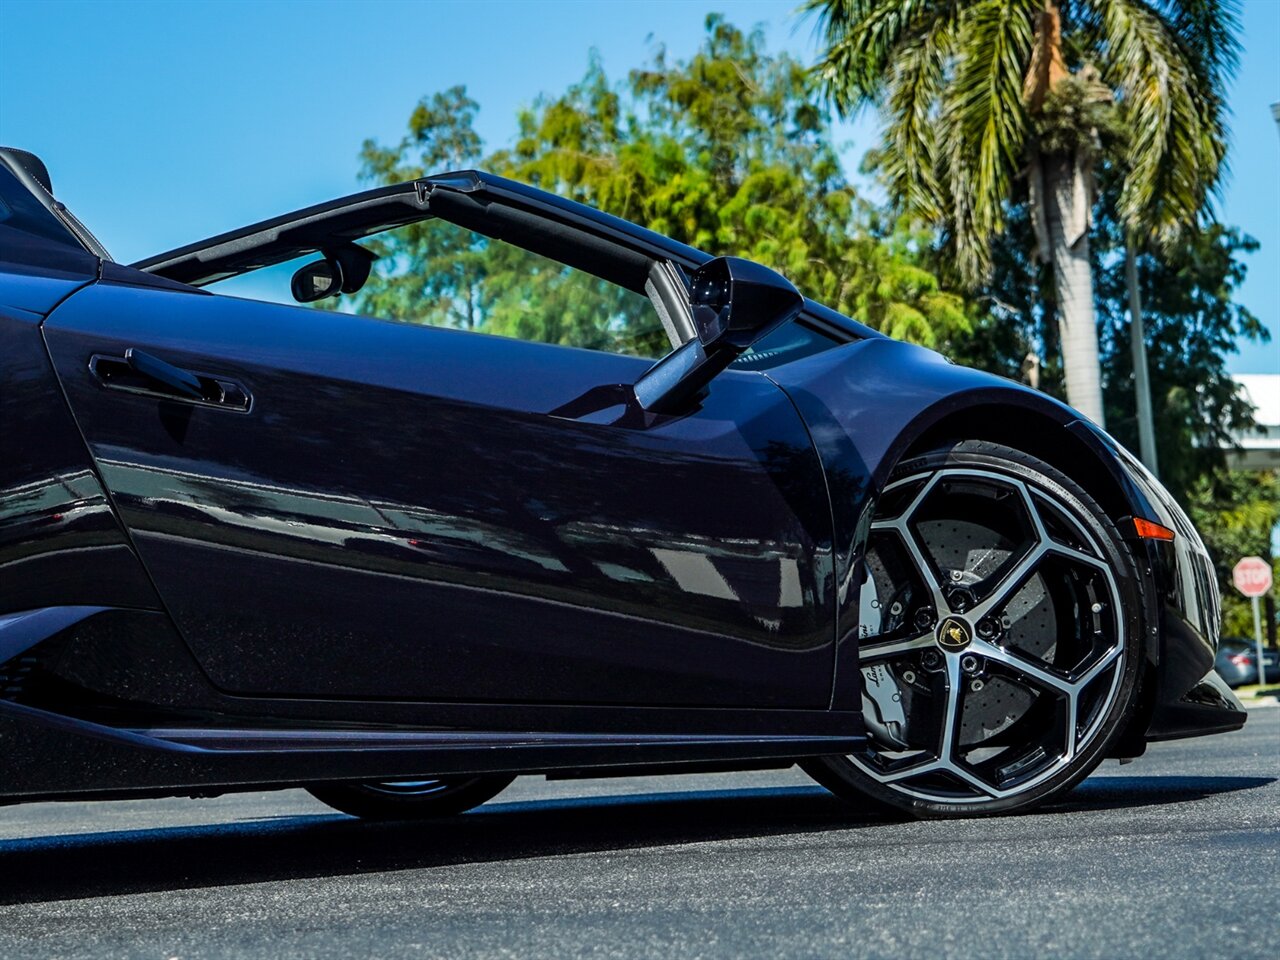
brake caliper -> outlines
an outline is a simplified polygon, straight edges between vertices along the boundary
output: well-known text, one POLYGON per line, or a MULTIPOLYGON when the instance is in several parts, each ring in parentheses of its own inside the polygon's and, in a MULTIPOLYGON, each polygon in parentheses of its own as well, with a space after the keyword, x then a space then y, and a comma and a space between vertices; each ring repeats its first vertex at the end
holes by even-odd
MULTIPOLYGON (((880 744, 890 749, 906 750, 906 717, 903 709, 901 689, 890 667, 885 664, 861 666, 863 681, 863 712, 868 731, 880 744)), ((882 621, 881 606, 873 579, 868 573, 860 589, 859 639, 864 641, 879 635, 882 621)))

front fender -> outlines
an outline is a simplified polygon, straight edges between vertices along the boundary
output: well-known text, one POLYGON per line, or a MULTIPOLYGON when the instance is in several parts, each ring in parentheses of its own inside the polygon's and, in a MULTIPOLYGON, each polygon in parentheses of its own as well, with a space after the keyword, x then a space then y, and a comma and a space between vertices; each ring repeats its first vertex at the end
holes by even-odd
MULTIPOLYGON (((833 511, 837 645, 832 702, 834 709, 859 709, 862 682, 856 664, 861 564, 875 502, 895 466, 912 448, 949 435, 994 440, 1025 448, 1077 477, 1097 478, 1086 485, 1116 522, 1135 515, 1157 517, 1144 492, 1106 444, 1111 440, 1095 428, 1082 430, 1080 413, 1043 393, 1000 377, 951 363, 933 351, 887 338, 855 342, 770 370, 768 375, 788 394, 808 426, 823 464, 833 511)), ((1157 623, 1150 569, 1140 571, 1148 624, 1157 623)), ((1159 645, 1153 632, 1144 639, 1149 658, 1159 658, 1159 645)))

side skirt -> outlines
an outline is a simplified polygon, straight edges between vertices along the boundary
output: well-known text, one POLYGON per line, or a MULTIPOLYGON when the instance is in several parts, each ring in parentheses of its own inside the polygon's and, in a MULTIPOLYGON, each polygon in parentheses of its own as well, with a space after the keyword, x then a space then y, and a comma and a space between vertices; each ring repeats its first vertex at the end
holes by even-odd
MULTIPOLYGON (((839 735, 572 733, 458 730, 170 728, 120 729, 12 703, 0 703, 0 803, 93 796, 212 793, 256 787, 282 787, 319 782, 409 779, 462 774, 505 773, 536 774, 664 765, 752 762, 846 753, 860 748, 864 738, 839 735)), ((838 729, 849 720, 832 714, 832 729, 838 729)))

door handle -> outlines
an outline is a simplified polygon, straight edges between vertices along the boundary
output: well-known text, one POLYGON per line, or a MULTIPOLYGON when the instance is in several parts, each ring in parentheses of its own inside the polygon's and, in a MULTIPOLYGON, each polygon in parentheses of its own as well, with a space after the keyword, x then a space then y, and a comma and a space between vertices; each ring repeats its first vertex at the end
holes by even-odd
POLYGON ((211 400, 215 398, 206 396, 206 390, 200 379, 193 374, 136 348, 131 347, 126 349, 124 357, 130 368, 142 376, 165 386, 184 396, 199 400, 211 400))
POLYGON ((125 350, 124 357, 101 355, 93 355, 89 364, 90 371, 104 387, 166 400, 212 407, 238 412, 248 412, 252 398, 243 386, 232 380, 179 367, 144 351, 132 347, 125 350))

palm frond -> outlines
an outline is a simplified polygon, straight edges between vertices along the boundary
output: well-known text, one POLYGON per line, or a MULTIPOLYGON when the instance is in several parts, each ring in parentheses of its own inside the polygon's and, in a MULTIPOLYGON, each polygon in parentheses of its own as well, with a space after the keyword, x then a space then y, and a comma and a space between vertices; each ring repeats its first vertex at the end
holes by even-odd
POLYGON ((1172 26, 1184 54, 1206 88, 1220 94, 1234 74, 1239 62, 1240 46, 1238 38, 1240 6, 1238 0, 1167 0, 1156 7, 1172 26))
POLYGON ((823 39, 826 52, 815 68, 821 89, 841 112, 846 114, 879 101, 883 90, 885 77, 891 73, 903 42, 918 30, 918 25, 956 8, 955 0, 816 0, 805 0, 801 7, 802 14, 818 16, 817 29, 823 39))
POLYGON ((1197 224, 1208 194, 1219 181, 1226 148, 1221 97, 1212 80, 1228 68, 1230 43, 1220 38, 1211 42, 1216 56, 1212 70, 1198 53, 1190 55, 1179 35, 1179 24, 1167 18, 1151 4, 1140 0, 1095 0, 1107 50, 1102 65, 1106 82, 1119 91, 1119 104, 1130 136, 1126 151, 1127 173, 1119 201, 1119 213, 1132 231, 1165 244, 1197 224))
POLYGON ((1168 4, 1171 9, 1166 15, 1173 25, 1181 48, 1196 76, 1202 100, 1201 113, 1205 123, 1222 146, 1216 169, 1216 182, 1207 185, 1210 192, 1218 193, 1228 171, 1226 145, 1229 139, 1228 120, 1230 111, 1226 101, 1226 89, 1236 73, 1241 49, 1239 40, 1240 10, 1238 0, 1176 0, 1168 4))
POLYGON ((884 137, 885 146, 880 165, 887 179, 890 194, 904 211, 929 222, 938 222, 944 218, 945 202, 938 176, 937 111, 949 61, 953 53, 958 31, 958 18, 951 8, 940 8, 936 15, 902 43, 887 83, 884 112, 887 122, 884 137))
POLYGON ((940 124, 946 140, 950 182, 949 191, 954 203, 954 234, 960 271, 969 282, 979 281, 989 270, 991 236, 1002 227, 1004 205, 1016 173, 1021 167, 1030 122, 1022 91, 1033 48, 1035 23, 1041 4, 1035 0, 985 0, 964 11, 957 43, 958 60, 955 78, 946 90, 940 124))

